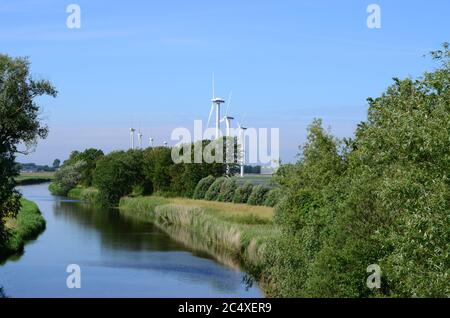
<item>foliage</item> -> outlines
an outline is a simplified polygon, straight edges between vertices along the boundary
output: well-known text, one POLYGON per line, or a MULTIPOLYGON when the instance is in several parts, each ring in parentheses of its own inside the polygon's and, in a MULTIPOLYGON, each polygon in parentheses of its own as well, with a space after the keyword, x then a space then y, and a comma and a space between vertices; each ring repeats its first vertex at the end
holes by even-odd
POLYGON ((204 199, 206 193, 209 188, 215 180, 215 178, 211 175, 201 179, 198 183, 194 191, 193 199, 204 199))
POLYGON ((92 185, 93 177, 93 172, 95 169, 97 161, 104 156, 103 151, 98 149, 93 148, 89 148, 81 152, 77 151, 73 151, 63 165, 66 166, 74 165, 76 163, 82 160, 85 164, 81 172, 81 179, 79 180, 79 184, 88 187, 92 185))
POLYGON ((87 165, 85 161, 77 161, 73 164, 63 165, 61 169, 56 172, 54 177, 54 181, 50 184, 49 189, 53 195, 62 195, 64 196, 82 180, 82 174, 85 169, 87 165))
POLYGON ((171 167, 173 166, 173 162, 171 158, 171 152, 170 148, 166 147, 153 147, 155 148, 150 148, 144 151, 143 158, 143 172, 146 180, 153 191, 170 192, 171 188, 171 167))
MULTIPOLYGON (((230 148, 233 147, 233 143, 234 139, 223 139, 225 140, 220 139, 215 141, 206 140, 198 141, 195 143, 182 145, 172 149, 172 154, 185 158, 186 161, 176 164, 172 173, 172 187, 179 196, 192 197, 200 180, 210 175, 214 177, 219 177, 232 172, 237 167, 236 162, 237 158, 235 157, 231 158, 231 163, 227 164, 225 163, 226 157, 226 148, 228 143, 230 148), (223 151, 222 162, 220 162, 219 154, 218 156, 219 162, 204 157, 204 150, 211 149, 211 156, 214 157, 216 153, 216 150, 222 148, 223 146, 223 151), (198 158, 202 158, 201 163, 197 162, 198 158)), ((236 149, 232 154, 236 155, 236 149)))
POLYGON ((224 177, 219 177, 213 182, 207 191, 205 195, 205 199, 211 201, 218 200, 222 184, 226 181, 226 178, 224 177))
POLYGON ((218 201, 225 202, 232 202, 234 195, 235 192, 237 187, 236 180, 231 178, 228 178, 222 183, 218 197, 218 201))
POLYGON ((450 69, 448 45, 431 55, 441 64, 439 68, 417 79, 394 79, 394 83, 379 98, 369 98, 368 120, 359 125, 353 140, 337 140, 323 130, 318 120, 309 127, 308 140, 296 164, 284 166, 278 172, 276 179, 286 195, 276 208, 276 221, 282 228, 283 235, 272 246, 275 262, 271 271, 282 296, 355 297, 387 296, 394 297, 445 297, 449 295, 450 259, 450 220, 448 212, 450 208, 450 141, 448 137, 450 129, 450 69), (366 267, 377 263, 382 269, 381 289, 370 290, 366 285, 366 267))
POLYGON ((254 186, 250 195, 248 198, 247 203, 251 205, 263 205, 266 199, 267 193, 271 190, 267 187, 263 185, 257 185, 255 186, 254 186))
POLYGON ((280 188, 274 188, 270 190, 269 190, 266 196, 264 203, 265 206, 273 207, 279 202, 282 195, 282 192, 280 188))
POLYGON ((54 169, 58 169, 60 166, 61 161, 59 159, 55 159, 53 162, 52 166, 54 169))
POLYGON ((246 182, 246 183, 240 186, 238 186, 234 194, 233 199, 232 201, 235 203, 247 203, 248 199, 251 194, 253 189, 253 185, 249 182, 246 182))
POLYGON ((131 193, 135 185, 144 183, 143 166, 143 152, 140 150, 130 150, 126 152, 122 151, 113 152, 105 156, 104 156, 98 160, 93 176, 93 185, 99 190, 98 197, 101 204, 108 205, 116 205, 119 201, 121 197, 131 193))
POLYGON ((38 138, 46 138, 48 131, 47 127, 39 120, 40 107, 35 100, 41 96, 47 95, 55 97, 57 93, 54 87, 47 80, 36 80, 30 75, 29 70, 30 62, 25 58, 13 58, 6 55, 0 54, 0 236, 2 235, 3 229, 3 220, 7 217, 14 216, 20 210, 20 194, 14 189, 15 185, 14 177, 18 175, 17 167, 14 161, 17 153, 22 153, 26 154, 35 143, 38 138), (22 151, 18 149, 19 144, 24 145, 26 149, 22 151))

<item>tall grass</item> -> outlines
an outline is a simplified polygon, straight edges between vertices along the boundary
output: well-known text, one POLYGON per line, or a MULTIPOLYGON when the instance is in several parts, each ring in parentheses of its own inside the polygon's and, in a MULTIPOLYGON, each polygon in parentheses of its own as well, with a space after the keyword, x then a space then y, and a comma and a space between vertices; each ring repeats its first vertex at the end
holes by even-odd
POLYGON ((98 203, 99 199, 99 193, 98 189, 92 187, 86 188, 81 186, 77 186, 69 191, 67 195, 68 197, 73 198, 92 203, 98 203))

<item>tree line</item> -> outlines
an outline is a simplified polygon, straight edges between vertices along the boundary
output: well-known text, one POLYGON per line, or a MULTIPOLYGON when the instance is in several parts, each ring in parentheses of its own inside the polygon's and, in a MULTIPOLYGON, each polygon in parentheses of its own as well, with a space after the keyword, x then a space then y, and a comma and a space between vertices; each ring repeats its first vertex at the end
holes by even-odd
MULTIPOLYGON (((78 185, 86 187, 93 186, 99 190, 99 202, 106 205, 116 205, 124 195, 143 195, 156 194, 166 196, 177 196, 192 197, 199 181, 208 176, 215 178, 235 173, 237 167, 237 155, 233 162, 226 163, 225 160, 217 162, 187 163, 174 163, 172 156, 173 149, 168 147, 148 147, 150 148, 124 151, 114 151, 106 155, 101 150, 95 149, 88 149, 82 152, 74 151, 56 173, 54 181, 49 187, 52 193, 65 196, 70 190, 78 185)), ((204 148, 211 143, 221 143, 220 146, 226 144, 221 140, 214 141, 204 140, 199 142, 204 148)), ((195 144, 193 142, 191 154, 193 160, 195 144)), ((179 149, 187 149, 185 145, 179 149)))

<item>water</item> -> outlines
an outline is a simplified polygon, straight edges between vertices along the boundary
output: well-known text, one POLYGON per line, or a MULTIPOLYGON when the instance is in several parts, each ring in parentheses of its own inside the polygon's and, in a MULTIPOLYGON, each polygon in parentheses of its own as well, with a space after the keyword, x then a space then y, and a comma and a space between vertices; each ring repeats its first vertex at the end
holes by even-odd
POLYGON ((152 224, 135 221, 122 215, 116 210, 99 209, 83 203, 50 195, 47 189, 48 183, 19 188, 25 197, 37 203, 47 223, 47 228, 36 240, 27 244, 23 255, 7 261, 5 265, 0 265, 0 284, 8 296, 13 297, 263 297, 262 293, 257 286, 249 286, 244 283, 245 274, 238 270, 220 264, 204 255, 195 252, 172 239, 164 232, 152 224), (81 289, 69 289, 65 283, 69 274, 66 271, 68 264, 78 264, 81 269, 81 289))

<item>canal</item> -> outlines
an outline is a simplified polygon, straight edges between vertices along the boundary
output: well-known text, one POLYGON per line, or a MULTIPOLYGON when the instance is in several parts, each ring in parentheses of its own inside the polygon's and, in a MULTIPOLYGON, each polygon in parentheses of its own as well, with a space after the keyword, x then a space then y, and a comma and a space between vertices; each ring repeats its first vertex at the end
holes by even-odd
POLYGON ((5 294, 10 297, 264 297, 257 285, 249 285, 246 274, 237 269, 224 266, 208 256, 191 250, 180 242, 171 239, 169 235, 154 225, 140 222, 125 216, 115 209, 102 209, 68 198, 52 196, 47 189, 48 183, 19 187, 24 197, 37 203, 47 223, 46 229, 36 240, 26 244, 24 255, 12 257, 0 266, 0 286, 3 286, 5 294), (68 288, 66 282, 69 275, 66 271, 70 264, 77 264, 81 270, 81 288, 68 288))

